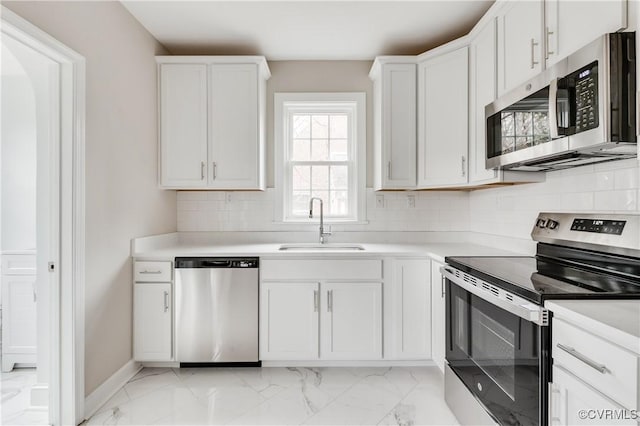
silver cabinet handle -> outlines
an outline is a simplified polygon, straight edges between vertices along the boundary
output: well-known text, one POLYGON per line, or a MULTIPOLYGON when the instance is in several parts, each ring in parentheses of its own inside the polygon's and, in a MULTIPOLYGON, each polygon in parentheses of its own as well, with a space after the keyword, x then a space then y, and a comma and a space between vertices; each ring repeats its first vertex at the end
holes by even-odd
POLYGON ((34 303, 37 302, 37 296, 35 284, 34 282, 32 285, 33 301, 34 303))
POLYGON ((446 279, 444 275, 441 275, 441 297, 444 298, 445 296, 445 285, 446 279))
POLYGON ((169 308, 169 302, 168 297, 169 299, 169 295, 168 291, 164 291, 164 312, 168 312, 169 308))
POLYGON ((217 177, 217 166, 216 162, 214 162, 212 163, 213 169, 213 179, 215 180, 217 177))
POLYGON ((465 177, 466 173, 465 162, 466 164, 466 159, 464 155, 462 156, 461 157, 461 176, 464 177, 465 177))
POLYGON ((152 271, 146 270, 144 270, 139 273, 144 274, 160 274, 163 272, 159 270, 152 271))
POLYGON ((550 38, 549 36, 554 34, 554 32, 552 31, 550 31, 549 27, 546 27, 546 50, 545 59, 549 59, 549 56, 555 53, 554 51, 550 50, 550 38))
POLYGON ((314 312, 318 312, 319 306, 319 294, 318 290, 314 290, 314 312))
POLYGON ((387 178, 390 179, 391 179, 391 162, 389 161, 387 165, 387 178))
POLYGON ((604 374, 610 371, 604 364, 599 364, 576 350, 572 347, 570 347, 559 343, 555 346, 564 351, 596 370, 603 374, 604 374))
POLYGON ((327 312, 333 312, 333 290, 329 290, 327 294, 327 312))
POLYGON ((530 45, 531 43, 531 69, 535 69, 535 65, 539 64, 539 62, 537 61, 535 61, 535 46, 539 45, 538 44, 533 37, 532 39, 531 37, 530 45))
POLYGON ((204 180, 205 178, 205 162, 203 162, 205 161, 201 162, 201 180, 204 180))

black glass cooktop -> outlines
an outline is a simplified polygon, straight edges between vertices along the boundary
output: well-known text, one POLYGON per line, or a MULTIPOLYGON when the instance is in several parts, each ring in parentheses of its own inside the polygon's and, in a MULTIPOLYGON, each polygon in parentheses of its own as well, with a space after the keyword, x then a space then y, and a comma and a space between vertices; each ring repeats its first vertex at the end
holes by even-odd
POLYGON ((455 268, 516 294, 528 300, 540 304, 549 299, 584 298, 640 298, 640 278, 636 274, 640 268, 638 260, 599 259, 599 262, 581 263, 569 256, 561 259, 553 259, 540 255, 536 257, 446 257, 446 262, 455 268))

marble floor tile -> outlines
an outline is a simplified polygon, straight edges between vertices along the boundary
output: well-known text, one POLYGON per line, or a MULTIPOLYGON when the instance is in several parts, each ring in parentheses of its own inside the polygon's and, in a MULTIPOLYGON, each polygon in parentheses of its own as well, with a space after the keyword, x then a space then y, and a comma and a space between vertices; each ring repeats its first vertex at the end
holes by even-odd
POLYGON ((236 425, 345 425, 349 424, 382 425, 456 425, 456 421, 444 402, 442 374, 434 367, 408 368, 272 368, 251 368, 143 369, 87 421, 88 425, 135 425, 158 424, 189 425, 223 424, 236 425))
POLYGON ((0 424, 7 425, 13 425, 30 424, 35 425, 46 424, 48 421, 48 411, 45 409, 36 409, 30 406, 31 400, 31 388, 37 381, 36 368, 17 368, 10 372, 2 373, 0 377, 0 424))

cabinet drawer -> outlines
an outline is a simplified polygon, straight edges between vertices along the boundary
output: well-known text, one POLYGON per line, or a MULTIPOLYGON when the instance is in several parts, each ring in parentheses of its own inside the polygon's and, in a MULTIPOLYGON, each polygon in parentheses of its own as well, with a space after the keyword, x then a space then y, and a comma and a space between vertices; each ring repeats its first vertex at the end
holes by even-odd
POLYGON ((172 277, 172 263, 168 261, 138 261, 134 263, 134 281, 139 282, 170 282, 172 277))
POLYGON ((639 358, 633 354, 607 341, 559 319, 553 319, 553 340, 552 353, 554 364, 564 368, 612 399, 628 409, 633 410, 638 408, 638 368, 639 358), (599 365, 603 371, 598 370, 599 365))
POLYGON ((7 254, 2 256, 2 273, 5 275, 32 275, 36 274, 36 254, 7 254))
POLYGON ((261 268, 260 272, 262 280, 285 280, 289 279, 310 280, 331 280, 335 279, 344 280, 382 280, 382 261, 370 259, 355 260, 333 259, 315 259, 309 260, 281 259, 269 259, 261 261, 261 268))

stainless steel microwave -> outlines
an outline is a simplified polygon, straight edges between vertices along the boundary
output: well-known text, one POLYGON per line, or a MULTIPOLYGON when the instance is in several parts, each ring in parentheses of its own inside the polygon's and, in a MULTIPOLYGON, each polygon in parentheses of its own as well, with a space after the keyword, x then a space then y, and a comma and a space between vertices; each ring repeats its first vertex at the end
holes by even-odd
POLYGON ((560 169, 599 162, 633 157, 637 155, 635 32, 623 32, 604 35, 485 107, 486 127, 486 167, 528 171, 542 171, 560 169))

